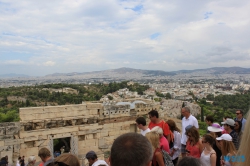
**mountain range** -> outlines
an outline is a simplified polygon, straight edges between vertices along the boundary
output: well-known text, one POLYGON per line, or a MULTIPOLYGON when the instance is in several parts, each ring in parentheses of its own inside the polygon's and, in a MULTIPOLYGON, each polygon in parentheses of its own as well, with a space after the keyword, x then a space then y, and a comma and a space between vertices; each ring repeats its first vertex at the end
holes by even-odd
MULTIPOLYGON (((50 74, 43 77, 60 77, 64 76, 69 77, 73 76, 77 76, 94 75, 92 76, 98 75, 98 76, 102 75, 106 75, 119 74, 117 75, 126 74, 138 74, 146 76, 172 76, 180 74, 190 74, 194 73, 203 74, 230 74, 250 74, 250 68, 232 67, 216 67, 204 69, 186 70, 170 71, 170 72, 159 70, 150 70, 136 69, 124 67, 121 68, 108 70, 99 71, 87 72, 80 72, 62 73, 58 73, 50 74)), ((12 73, 8 74, 0 75, 0 78, 7 78, 26 77, 30 77, 30 76, 23 74, 19 74, 12 73)))

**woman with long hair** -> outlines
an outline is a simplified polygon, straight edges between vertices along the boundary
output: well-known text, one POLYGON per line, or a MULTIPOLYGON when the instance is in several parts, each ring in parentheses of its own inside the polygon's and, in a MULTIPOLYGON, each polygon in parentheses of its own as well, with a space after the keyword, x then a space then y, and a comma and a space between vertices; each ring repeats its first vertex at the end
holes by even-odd
POLYGON ((181 136, 180 132, 181 132, 179 128, 177 127, 175 122, 172 120, 168 120, 167 123, 168 124, 170 129, 174 136, 174 144, 172 148, 170 150, 170 155, 172 158, 173 164, 176 165, 178 161, 178 158, 181 152, 181 136))
POLYGON ((232 141, 232 137, 228 134, 222 134, 224 135, 220 135, 222 136, 215 139, 218 140, 220 144, 221 148, 222 155, 221 158, 221 165, 224 166, 231 166, 233 163, 231 159, 231 156, 235 156, 236 154, 236 150, 234 145, 232 141))
POLYGON ((157 126, 153 127, 151 130, 151 132, 155 132, 159 135, 160 147, 162 149, 169 153, 170 153, 169 145, 168 141, 163 134, 163 131, 161 127, 157 126))
MULTIPOLYGON (((55 166, 80 166, 80 163, 78 159, 75 155, 68 153, 64 153, 62 154, 55 159, 52 165, 55 166)), ((50 164, 49 166, 51 166, 50 164)))
POLYGON ((215 141, 213 136, 209 134, 205 134, 202 139, 202 143, 204 148, 201 155, 200 159, 201 163, 202 166, 216 166, 216 153, 212 146, 213 146, 213 145, 215 141))
POLYGON ((237 121, 236 119, 234 129, 238 136, 238 141, 240 146, 241 140, 242 134, 243 134, 241 130, 242 128, 242 122, 241 121, 237 121))
POLYGON ((212 137, 213 135, 214 141, 215 139, 213 146, 214 151, 215 149, 216 155, 216 166, 221 166, 220 161, 221 156, 222 154, 221 155, 220 145, 218 141, 217 142, 216 138, 221 136, 223 131, 222 127, 217 123, 213 123, 210 127, 209 125, 208 128, 207 128, 211 135, 212 137))
POLYGON ((199 140, 200 136, 199 137, 199 132, 193 125, 191 128, 186 131, 186 134, 188 138, 186 145, 187 156, 191 156, 196 158, 200 158, 201 152, 202 154, 203 147, 201 141, 199 140))
POLYGON ((145 134, 146 137, 149 141, 151 143, 152 147, 154 154, 153 152, 152 166, 165 166, 163 159, 163 155, 161 149, 160 150, 159 134, 155 133, 157 132, 152 131, 145 134))

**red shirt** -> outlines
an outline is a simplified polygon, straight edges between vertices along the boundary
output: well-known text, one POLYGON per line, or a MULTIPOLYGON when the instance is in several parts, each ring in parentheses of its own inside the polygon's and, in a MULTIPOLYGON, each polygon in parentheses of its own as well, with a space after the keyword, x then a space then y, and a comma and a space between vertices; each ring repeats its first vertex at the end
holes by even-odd
POLYGON ((157 126, 161 127, 163 131, 164 136, 166 136, 170 134, 170 132, 168 124, 163 121, 161 121, 161 122, 157 124, 150 122, 148 128, 149 126, 150 131, 153 127, 157 126))

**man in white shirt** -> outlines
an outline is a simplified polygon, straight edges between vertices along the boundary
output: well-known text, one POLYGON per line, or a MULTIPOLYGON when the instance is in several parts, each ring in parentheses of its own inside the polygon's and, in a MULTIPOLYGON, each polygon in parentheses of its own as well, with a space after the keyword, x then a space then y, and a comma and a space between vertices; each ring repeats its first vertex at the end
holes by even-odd
POLYGON ((146 133, 150 132, 150 130, 146 124, 146 122, 145 118, 141 117, 138 117, 136 120, 137 127, 140 129, 141 129, 141 133, 144 137, 146 133))
POLYGON ((182 130, 181 145, 181 149, 182 157, 185 157, 186 155, 186 147, 187 137, 185 133, 185 128, 190 125, 196 127, 197 129, 199 128, 197 119, 193 116, 192 116, 190 112, 190 108, 188 107, 183 107, 181 110, 182 116, 183 114, 182 125, 182 130))
POLYGON ((89 163, 89 166, 95 166, 104 165, 108 166, 108 164, 103 160, 98 160, 97 157, 96 153, 93 151, 89 151, 86 155, 86 157, 89 163))

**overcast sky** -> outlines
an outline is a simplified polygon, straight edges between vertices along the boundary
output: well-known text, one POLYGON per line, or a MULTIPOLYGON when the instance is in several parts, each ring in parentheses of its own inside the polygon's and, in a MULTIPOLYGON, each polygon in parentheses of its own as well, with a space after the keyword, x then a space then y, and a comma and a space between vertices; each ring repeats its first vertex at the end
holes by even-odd
POLYGON ((185 69, 191 69, 215 67, 228 67, 233 66, 250 67, 250 0, 237 1, 233 0, 154 0, 0 0, 0 74, 14 73, 38 76, 55 73, 82 72, 128 67, 142 69, 171 71, 185 69))

